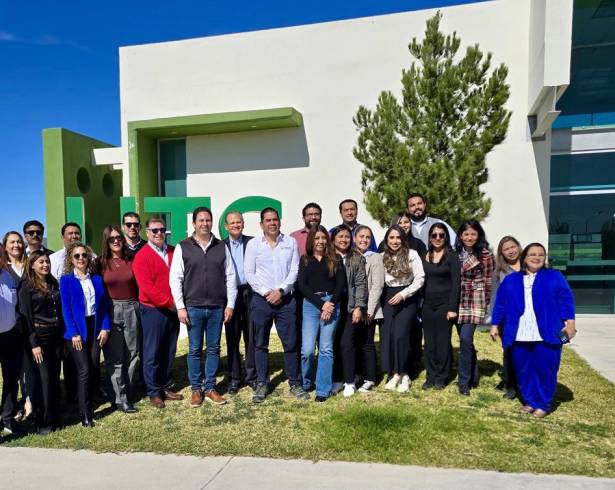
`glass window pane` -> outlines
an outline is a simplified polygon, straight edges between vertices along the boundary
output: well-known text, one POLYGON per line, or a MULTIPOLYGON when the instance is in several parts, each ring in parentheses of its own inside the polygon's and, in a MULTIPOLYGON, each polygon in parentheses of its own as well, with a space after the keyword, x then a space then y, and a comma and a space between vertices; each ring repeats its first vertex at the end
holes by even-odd
POLYGON ((575 155, 553 155, 551 159, 551 191, 580 190, 604 189, 615 188, 615 152, 610 153, 599 153, 575 155))

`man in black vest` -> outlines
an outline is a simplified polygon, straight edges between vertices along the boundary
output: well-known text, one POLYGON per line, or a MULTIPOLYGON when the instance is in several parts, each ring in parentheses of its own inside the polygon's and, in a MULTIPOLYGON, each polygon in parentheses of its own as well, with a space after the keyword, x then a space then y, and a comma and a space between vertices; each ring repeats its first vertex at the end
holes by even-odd
POLYGON ((237 394, 242 384, 241 358, 239 348, 241 337, 243 333, 245 352, 245 383, 254 389, 256 385, 256 374, 254 360, 254 338, 253 331, 249 316, 249 308, 252 291, 245 277, 243 261, 246 245, 253 237, 243 235, 244 223, 242 214, 237 211, 230 211, 225 218, 225 228, 230 235, 224 240, 230 251, 234 267, 238 292, 233 316, 230 322, 225 323, 225 327, 227 346, 227 355, 229 370, 231 374, 231 382, 228 389, 228 394, 237 394))
POLYGON ((197 408, 204 400, 218 405, 225 404, 226 400, 215 389, 220 356, 220 341, 223 321, 228 322, 232 319, 237 292, 235 273, 230 253, 225 243, 211 234, 212 214, 208 207, 197 207, 193 213, 194 232, 192 236, 178 243, 175 249, 170 270, 170 286, 180 322, 187 326, 189 341, 189 348, 187 361, 189 381, 192 389, 191 406, 197 408), (206 359, 204 367, 202 359, 203 339, 205 334, 206 340, 206 359))

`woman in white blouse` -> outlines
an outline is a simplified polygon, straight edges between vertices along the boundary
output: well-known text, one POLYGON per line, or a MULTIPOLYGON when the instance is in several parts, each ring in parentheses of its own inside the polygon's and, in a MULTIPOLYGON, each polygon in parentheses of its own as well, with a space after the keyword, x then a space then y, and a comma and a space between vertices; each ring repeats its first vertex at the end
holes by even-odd
POLYGON ((418 300, 417 295, 424 283, 424 272, 421 260, 416 251, 407 248, 404 232, 397 224, 387 230, 384 240, 383 262, 385 271, 385 285, 382 299, 384 322, 380 332, 381 348, 381 364, 383 372, 388 373, 388 381, 385 385, 385 389, 407 392, 410 386, 410 379, 408 375, 409 365, 409 338, 412 322, 416 321, 418 306, 418 300))
POLYGON ((65 326, 64 335, 77 368, 79 405, 82 425, 86 427, 93 427, 93 402, 98 393, 100 368, 100 350, 107 340, 111 324, 110 317, 110 302, 100 275, 93 273, 93 255, 91 249, 82 243, 76 242, 67 247, 63 274, 60 279, 60 292, 63 318, 65 326))

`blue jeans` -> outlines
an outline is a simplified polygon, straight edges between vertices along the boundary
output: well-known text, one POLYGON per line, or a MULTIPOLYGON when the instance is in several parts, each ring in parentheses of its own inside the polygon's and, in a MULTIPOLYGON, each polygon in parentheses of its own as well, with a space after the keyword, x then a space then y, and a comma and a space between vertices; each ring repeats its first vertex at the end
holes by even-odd
MULTIPOLYGON (((320 318, 321 310, 304 298, 303 305, 301 363, 304 389, 310 389, 314 381, 314 351, 318 338, 318 359, 315 383, 317 396, 329 397, 332 389, 333 354, 333 345, 336 326, 339 315, 339 306, 337 304, 334 312, 329 320, 325 321, 320 318)), ((329 301, 331 295, 321 297, 323 301, 329 301)))
POLYGON ((216 375, 218 370, 220 357, 220 343, 223 319, 223 307, 188 307, 187 310, 190 321, 188 328, 189 346, 187 360, 189 381, 193 391, 201 390, 202 385, 205 392, 215 388, 216 382, 216 375), (202 352, 204 334, 206 346, 206 356, 205 365, 203 371, 202 352))

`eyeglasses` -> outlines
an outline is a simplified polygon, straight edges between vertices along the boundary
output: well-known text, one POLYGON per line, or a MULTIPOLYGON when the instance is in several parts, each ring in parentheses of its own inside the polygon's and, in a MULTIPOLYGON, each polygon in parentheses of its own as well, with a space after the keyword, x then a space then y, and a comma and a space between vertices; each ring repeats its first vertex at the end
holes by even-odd
POLYGON ((161 234, 165 234, 167 230, 167 229, 163 227, 161 228, 148 228, 148 231, 155 235, 161 233, 161 234))
POLYGON ((140 228, 141 224, 138 222, 125 222, 124 225, 125 226, 128 228, 140 228))
POLYGON ((43 234, 42 230, 27 230, 25 233, 30 236, 39 236, 43 234))
POLYGON ((76 260, 82 259, 86 259, 88 258, 88 254, 87 253, 83 253, 79 254, 80 253, 77 253, 73 254, 72 258, 76 260))
POLYGON ((107 239, 107 242, 110 243, 121 242, 125 239, 120 235, 115 235, 117 236, 112 236, 107 239))
POLYGON ((432 233, 431 236, 432 239, 444 239, 446 237, 445 233, 432 233))

